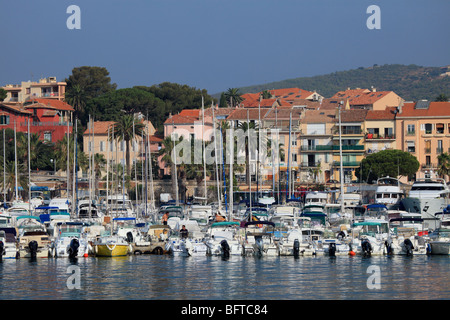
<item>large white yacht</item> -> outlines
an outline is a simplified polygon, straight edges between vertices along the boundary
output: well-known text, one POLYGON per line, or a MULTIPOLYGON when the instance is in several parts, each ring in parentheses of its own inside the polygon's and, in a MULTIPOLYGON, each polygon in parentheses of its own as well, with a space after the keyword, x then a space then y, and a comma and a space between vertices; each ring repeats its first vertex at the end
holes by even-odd
POLYGON ((398 179, 387 176, 388 177, 382 177, 377 180, 377 187, 375 193, 375 204, 382 204, 386 205, 387 209, 390 210, 394 209, 398 209, 404 194, 403 190, 401 189, 400 184, 398 179))
POLYGON ((408 195, 401 201, 406 211, 420 213, 424 219, 424 223, 429 228, 434 230, 439 226, 440 222, 436 217, 435 214, 444 210, 449 203, 450 191, 449 187, 443 179, 422 179, 414 182, 408 195))

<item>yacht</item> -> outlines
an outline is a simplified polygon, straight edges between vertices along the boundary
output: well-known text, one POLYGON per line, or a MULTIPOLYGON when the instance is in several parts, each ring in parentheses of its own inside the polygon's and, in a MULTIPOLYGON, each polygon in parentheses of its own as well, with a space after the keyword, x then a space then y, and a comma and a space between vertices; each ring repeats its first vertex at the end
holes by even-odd
POLYGON ((401 203, 404 193, 400 186, 399 180, 388 176, 386 177, 382 177, 377 180, 377 186, 375 192, 375 204, 382 204, 386 206, 388 210, 394 209, 398 209, 401 203))
POLYGON ((420 213, 424 221, 424 228, 433 230, 439 227, 440 223, 440 219, 436 218, 435 214, 444 210, 449 203, 450 191, 449 187, 443 179, 422 179, 414 182, 408 195, 402 201, 405 210, 411 212, 420 213))
POLYGON ((51 246, 51 255, 55 257, 70 257, 68 258, 87 257, 89 250, 89 245, 88 241, 86 237, 83 233, 83 228, 87 224, 80 222, 65 221, 63 222, 58 222, 56 225, 58 235, 53 242, 51 246))
POLYGON ((135 216, 135 215, 132 203, 127 194, 117 194, 115 195, 111 195, 106 199, 107 203, 107 215, 115 217, 131 217, 135 216))
POLYGON ((205 243, 208 248, 208 255, 216 256, 243 255, 243 250, 241 242, 239 238, 240 223, 235 221, 224 221, 222 222, 215 222, 209 227, 207 232, 205 236, 205 243))

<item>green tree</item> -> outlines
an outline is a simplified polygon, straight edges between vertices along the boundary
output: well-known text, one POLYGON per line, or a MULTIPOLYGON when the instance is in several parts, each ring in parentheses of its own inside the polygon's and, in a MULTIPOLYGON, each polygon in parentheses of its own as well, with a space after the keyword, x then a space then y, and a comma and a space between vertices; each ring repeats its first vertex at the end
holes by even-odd
POLYGON ((240 104, 243 100, 243 99, 241 96, 241 94, 238 88, 229 88, 224 94, 229 106, 232 107, 234 107, 240 104))
POLYGON ((383 150, 378 152, 371 154, 361 161, 360 169, 356 170, 355 174, 360 181, 366 181, 369 183, 376 180, 381 177, 388 176, 394 177, 401 176, 409 176, 416 173, 420 166, 419 162, 414 156, 407 152, 400 150, 383 150))
POLYGON ((2 88, 0 88, 0 102, 2 102, 5 98, 6 100, 7 95, 7 91, 2 88))
POLYGON ((85 90, 81 85, 80 83, 75 83, 66 91, 65 96, 65 101, 75 109, 75 114, 76 112, 77 116, 83 118, 85 109, 88 99, 88 97, 85 90))
POLYGON ((445 102, 449 101, 449 97, 446 95, 442 93, 440 95, 436 97, 434 101, 439 102, 445 102))
MULTIPOLYGON (((49 168, 51 165, 50 159, 52 159, 54 151, 54 144, 49 142, 41 141, 39 134, 31 133, 30 136, 30 154, 31 170, 49 168)), ((28 137, 23 133, 17 133, 17 150, 19 158, 26 162, 26 167, 28 167, 28 137)))
POLYGON ((438 161, 438 167, 437 171, 438 175, 444 178, 450 175, 450 154, 448 153, 442 153, 437 157, 438 161))
POLYGON ((116 123, 114 126, 114 135, 118 141, 125 141, 126 145, 126 151, 125 149, 126 157, 126 172, 129 177, 131 173, 131 164, 130 153, 131 147, 130 145, 132 140, 137 136, 141 136, 144 130, 144 124, 136 119, 133 115, 123 115, 116 123))
MULTIPOLYGON (((16 178, 16 165, 15 161, 7 161, 6 163, 5 170, 3 170, 3 162, 1 165, 1 179, 0 184, 9 191, 7 193, 7 198, 11 200, 15 194, 16 178), (5 171, 5 180, 6 184, 7 185, 3 186, 3 171, 5 171)), ((22 187, 24 190, 28 190, 28 171, 24 163, 17 163, 17 177, 18 187, 22 187)))
POLYGON ((223 108, 228 107, 226 98, 224 93, 222 92, 220 97, 219 104, 219 108, 223 108))

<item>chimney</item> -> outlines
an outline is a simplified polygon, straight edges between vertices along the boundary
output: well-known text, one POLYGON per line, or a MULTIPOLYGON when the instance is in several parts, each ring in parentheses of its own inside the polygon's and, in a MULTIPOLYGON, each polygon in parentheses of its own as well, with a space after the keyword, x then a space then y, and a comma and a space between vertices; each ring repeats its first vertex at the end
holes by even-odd
POLYGON ((371 86, 371 90, 372 92, 376 92, 376 88, 373 86, 371 86))
POLYGON ((398 109, 397 107, 398 113, 399 114, 403 113, 402 112, 402 108, 404 104, 403 99, 402 99, 399 104, 398 109))

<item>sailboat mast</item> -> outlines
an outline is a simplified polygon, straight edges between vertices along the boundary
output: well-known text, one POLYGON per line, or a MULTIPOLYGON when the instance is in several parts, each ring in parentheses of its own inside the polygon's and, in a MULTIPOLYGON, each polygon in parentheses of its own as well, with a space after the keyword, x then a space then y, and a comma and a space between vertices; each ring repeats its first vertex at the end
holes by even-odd
POLYGON ((16 133, 16 123, 14 119, 14 139, 15 157, 15 200, 18 201, 18 176, 17 159, 17 145, 16 138, 17 140, 16 133))
POLYGON ((28 195, 29 209, 31 213, 31 160, 30 149, 31 151, 30 142, 30 121, 28 117, 27 125, 27 129, 28 135, 27 133, 28 143, 28 180, 29 180, 28 184, 28 188, 29 196, 28 195))
POLYGON ((202 95, 202 134, 203 154, 203 165, 204 177, 203 176, 204 183, 204 193, 205 203, 206 205, 207 197, 207 191, 206 172, 206 154, 204 136, 204 128, 205 124, 204 119, 204 98, 202 95))
POLYGON ((249 172, 247 173, 249 180, 249 198, 250 216, 250 221, 252 221, 252 201, 251 182, 251 169, 250 156, 251 158, 250 151, 250 128, 249 115, 249 111, 247 108, 247 138, 248 140, 247 145, 248 155, 248 159, 247 159, 249 163, 248 164, 249 172))
POLYGON ((220 191, 219 180, 218 161, 218 152, 217 145, 216 126, 215 117, 214 108, 215 107, 211 106, 212 110, 213 120, 213 125, 214 143, 215 163, 216 178, 217 196, 218 201, 218 205, 219 211, 221 208, 221 200, 220 191))
POLYGON ((108 124, 107 135, 107 168, 106 187, 106 211, 108 214, 108 207, 109 189, 109 174, 110 156, 110 147, 112 143, 110 141, 110 127, 108 124))
MULTIPOLYGON (((176 197, 176 204, 178 207, 179 203, 178 185, 177 166, 177 159, 176 146, 175 139, 173 139, 173 151, 174 155, 173 159, 174 159, 175 179, 175 181, 176 193, 175 191, 176 197)), ((174 132, 174 123, 172 119, 172 129, 173 127, 172 135, 174 132)))
MULTIPOLYGON (((3 195, 4 195, 3 199, 4 205, 6 202, 6 155, 5 136, 5 129, 3 129, 3 195)), ((5 205, 4 206, 5 208, 5 205)))
POLYGON ((73 135, 74 141, 74 151, 73 172, 73 190, 72 195, 73 193, 72 202, 73 212, 75 217, 79 216, 78 215, 78 203, 77 172, 77 143, 76 139, 77 135, 77 118, 75 118, 75 130, 73 135))
POLYGON ((344 185, 343 164, 342 143, 342 135, 341 114, 341 108, 343 103, 341 102, 338 108, 339 128, 339 144, 340 164, 340 185, 341 201, 340 206, 341 204, 341 213, 345 212, 344 211, 344 185))
POLYGON ((233 172, 234 152, 234 137, 233 130, 232 126, 229 130, 230 136, 229 142, 228 142, 230 150, 230 160, 229 158, 230 164, 230 171, 229 175, 230 183, 229 191, 230 195, 230 214, 229 221, 232 221, 233 207, 233 181, 234 177, 233 172))

